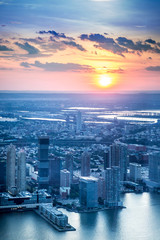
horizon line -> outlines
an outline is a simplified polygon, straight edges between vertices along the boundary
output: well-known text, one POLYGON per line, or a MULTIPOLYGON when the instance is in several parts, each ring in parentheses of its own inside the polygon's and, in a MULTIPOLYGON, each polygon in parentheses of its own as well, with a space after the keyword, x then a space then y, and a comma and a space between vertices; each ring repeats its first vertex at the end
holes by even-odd
POLYGON ((50 93, 57 94, 150 94, 159 93, 160 95, 160 90, 152 90, 148 91, 150 90, 142 91, 113 91, 115 92, 107 91, 102 91, 104 92, 100 91, 53 91, 45 90, 47 91, 35 90, 0 90, 0 93, 33 93, 37 94, 39 93, 46 94, 44 93, 49 94, 49 93, 52 94, 50 93))

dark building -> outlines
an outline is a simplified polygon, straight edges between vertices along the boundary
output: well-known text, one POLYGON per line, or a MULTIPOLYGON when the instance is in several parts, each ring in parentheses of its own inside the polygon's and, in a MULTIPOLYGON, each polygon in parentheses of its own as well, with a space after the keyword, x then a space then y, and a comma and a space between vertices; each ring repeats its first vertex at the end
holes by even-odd
POLYGON ((49 185, 54 188, 59 188, 60 186, 60 177, 61 163, 61 159, 59 157, 55 156, 54 158, 49 160, 49 185))
POLYGON ((90 176, 90 154, 86 151, 84 152, 83 153, 81 159, 81 176, 88 177, 86 176, 90 176))
POLYGON ((106 168, 110 168, 111 166, 110 167, 111 163, 110 165, 109 154, 109 152, 105 152, 104 155, 104 171, 106 168))
POLYGON ((0 160, 0 192, 2 192, 6 191, 6 164, 5 160, 0 160))
POLYGON ((49 183, 49 164, 48 155, 49 141, 49 137, 45 136, 43 137, 39 137, 38 142, 38 158, 39 162, 38 167, 38 183, 39 189, 43 189, 42 188, 48 189, 49 183))

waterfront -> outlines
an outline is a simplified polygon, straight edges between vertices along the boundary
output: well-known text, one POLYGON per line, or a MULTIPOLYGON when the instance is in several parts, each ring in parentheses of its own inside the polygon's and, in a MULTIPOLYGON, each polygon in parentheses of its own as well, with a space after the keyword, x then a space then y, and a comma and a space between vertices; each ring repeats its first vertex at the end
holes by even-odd
POLYGON ((45 221, 40 217, 33 212, 24 212, 4 214, 0 214, 0 233, 1 239, 10 240, 17 240, 21 239, 26 240, 51 240, 55 239, 68 240, 68 239, 73 240, 75 239, 80 240, 84 239, 89 240, 91 239, 96 240, 106 239, 111 240, 155 240, 159 239, 160 233, 160 217, 159 219, 160 211, 160 195, 147 193, 139 194, 129 193, 122 196, 124 204, 127 208, 126 209, 101 211, 96 213, 81 213, 81 214, 70 212, 63 210, 63 212, 67 214, 69 218, 69 223, 76 228, 76 232, 57 232, 50 224, 45 221))

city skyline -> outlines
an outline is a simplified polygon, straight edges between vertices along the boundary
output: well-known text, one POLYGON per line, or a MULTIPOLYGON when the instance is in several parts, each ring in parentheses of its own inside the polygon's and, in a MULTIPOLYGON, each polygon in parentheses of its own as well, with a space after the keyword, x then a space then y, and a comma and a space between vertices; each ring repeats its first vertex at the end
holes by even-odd
POLYGON ((150 1, 142 1, 110 0, 64 1, 52 1, 48 0, 44 3, 43 1, 33 2, 28 0, 22 1, 18 1, 9 0, 0 2, 0 31, 1 35, 0 42, 0 90, 23 91, 54 91, 71 92, 78 91, 83 92, 94 91, 98 92, 145 91, 149 91, 160 90, 160 81, 159 73, 160 69, 159 60, 160 49, 159 20, 159 11, 160 3, 158 0, 150 1))

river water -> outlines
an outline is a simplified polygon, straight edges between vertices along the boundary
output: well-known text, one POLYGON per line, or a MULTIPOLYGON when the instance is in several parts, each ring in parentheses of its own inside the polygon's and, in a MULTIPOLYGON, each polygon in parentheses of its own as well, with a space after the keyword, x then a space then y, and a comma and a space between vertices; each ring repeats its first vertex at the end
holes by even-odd
POLYGON ((139 194, 129 193, 122 196, 122 199, 126 208, 118 210, 109 210, 93 213, 81 213, 81 214, 70 212, 63 210, 69 217, 69 223, 75 227, 77 231, 71 232, 58 232, 49 224, 39 216, 32 212, 10 213, 0 214, 0 240, 63 240, 160 240, 160 194, 148 193, 139 194))

